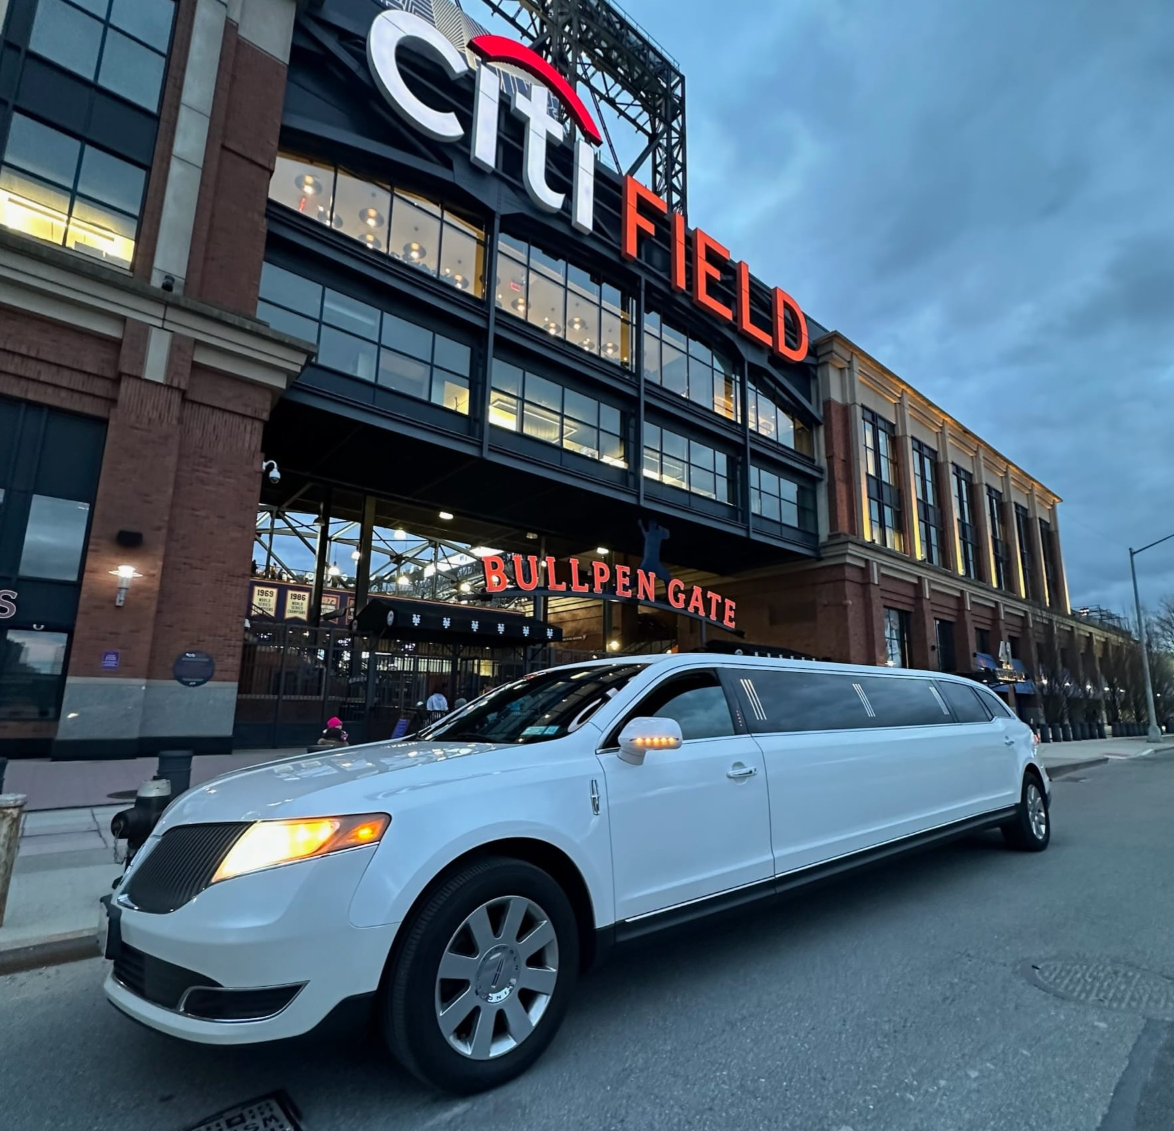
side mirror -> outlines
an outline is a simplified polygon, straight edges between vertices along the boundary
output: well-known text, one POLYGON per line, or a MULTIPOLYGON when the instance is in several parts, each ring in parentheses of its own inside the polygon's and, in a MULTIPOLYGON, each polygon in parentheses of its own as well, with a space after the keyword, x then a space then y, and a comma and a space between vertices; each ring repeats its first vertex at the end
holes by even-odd
POLYGON ((642 765, 648 750, 676 750, 682 745, 683 737, 679 723, 671 718, 639 717, 631 720, 624 726, 619 736, 619 756, 621 760, 637 766, 642 765))

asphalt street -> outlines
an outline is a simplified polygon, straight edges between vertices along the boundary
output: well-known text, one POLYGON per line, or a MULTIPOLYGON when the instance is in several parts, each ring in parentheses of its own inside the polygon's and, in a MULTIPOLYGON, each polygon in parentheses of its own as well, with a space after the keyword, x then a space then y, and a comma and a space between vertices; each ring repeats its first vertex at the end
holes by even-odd
POLYGON ((0 1126, 17 1131, 179 1131, 228 1106, 283 1086, 299 1105, 306 1131, 592 1129, 794 1129, 798 1131, 1168 1131, 1174 1117, 1174 753, 1080 771, 1054 784, 1052 847, 1040 856, 1009 852, 997 834, 979 836, 851 878, 763 913, 732 919, 654 944, 586 979, 556 1044, 529 1074, 493 1093, 461 1101, 428 1093, 388 1062, 371 1034, 330 1041, 304 1039, 268 1047, 218 1049, 182 1044, 138 1027, 108 1006, 99 988, 106 964, 95 960, 0 979, 0 1126))

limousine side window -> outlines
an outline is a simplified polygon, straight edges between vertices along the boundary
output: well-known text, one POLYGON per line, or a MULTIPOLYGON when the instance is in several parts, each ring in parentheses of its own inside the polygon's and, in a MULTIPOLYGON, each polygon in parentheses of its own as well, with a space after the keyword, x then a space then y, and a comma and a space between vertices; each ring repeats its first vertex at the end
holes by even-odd
POLYGON ((927 679, 879 676, 875 677, 862 677, 859 681, 876 715, 875 725, 885 727, 926 726, 949 724, 953 721, 946 703, 936 690, 932 681, 927 679))
POLYGON ((618 735, 627 722, 636 717, 672 718, 680 725, 684 741, 729 736, 736 733, 728 702, 716 673, 710 670, 688 672, 668 679, 654 688, 626 715, 609 736, 607 747, 618 747, 618 735))
POLYGON ((744 713, 750 730, 755 733, 792 732, 865 728, 878 725, 872 708, 857 677, 843 675, 796 671, 753 670, 735 670, 735 684, 744 703, 744 713))
POLYGON ((977 690, 958 683, 942 681, 937 684, 940 692, 952 709, 959 723, 985 723, 991 720, 992 714, 986 703, 985 699, 977 690))

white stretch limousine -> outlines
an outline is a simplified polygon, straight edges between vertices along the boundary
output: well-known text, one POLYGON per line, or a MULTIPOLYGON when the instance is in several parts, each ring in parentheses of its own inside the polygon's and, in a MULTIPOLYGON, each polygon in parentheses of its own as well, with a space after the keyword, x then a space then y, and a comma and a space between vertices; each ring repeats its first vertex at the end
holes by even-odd
POLYGON ((104 988, 118 1009, 167 1034, 208 1043, 246 1043, 306 1033, 346 1003, 375 1006, 391 1053, 419 1078, 439 1088, 466 1093, 497 1085, 532 1064, 553 1038, 581 972, 620 942, 969 830, 998 826, 1012 847, 1039 851, 1048 845, 1050 786, 1029 730, 990 691, 966 679, 923 672, 702 654, 605 660, 543 671, 493 691, 405 741, 369 745, 233 772, 192 790, 171 804, 131 864, 110 905, 106 953, 113 963, 104 988))

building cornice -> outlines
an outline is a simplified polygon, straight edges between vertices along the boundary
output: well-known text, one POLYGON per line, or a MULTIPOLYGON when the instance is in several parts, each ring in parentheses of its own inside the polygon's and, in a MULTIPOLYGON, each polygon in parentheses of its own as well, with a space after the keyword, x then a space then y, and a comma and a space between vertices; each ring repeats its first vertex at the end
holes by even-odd
POLYGON ((0 230, 0 304, 57 322, 75 326, 104 337, 121 340, 128 321, 137 321, 156 329, 192 338, 194 345, 193 362, 238 378, 268 386, 276 392, 284 391, 316 349, 313 344, 273 330, 260 321, 202 302, 167 292, 100 263, 91 262, 78 253, 43 244, 28 237, 0 230))
POLYGON ((1016 485, 1026 494, 1033 486, 1049 508, 1063 501, 1060 497, 902 378, 897 375, 839 331, 831 331, 813 343, 812 347, 820 361, 828 359, 838 366, 846 365, 849 358, 856 357, 858 379, 895 404, 903 394, 907 395, 911 416, 926 427, 938 432, 944 422, 948 424, 952 439, 959 448, 969 454, 982 453, 994 466, 993 470, 1001 475, 1005 469, 1010 472, 1016 485))

